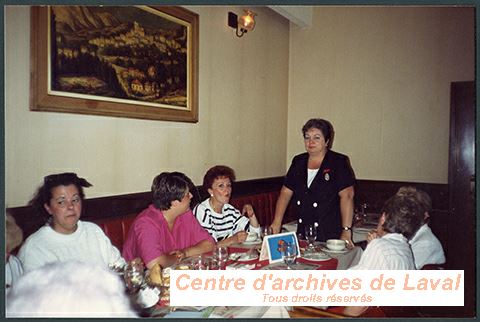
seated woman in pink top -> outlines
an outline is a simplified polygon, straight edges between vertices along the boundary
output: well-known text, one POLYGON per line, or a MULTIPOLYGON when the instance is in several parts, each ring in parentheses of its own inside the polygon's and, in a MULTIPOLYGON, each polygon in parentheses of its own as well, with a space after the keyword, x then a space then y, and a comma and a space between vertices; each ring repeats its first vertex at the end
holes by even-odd
POLYGON ((202 228, 192 213, 190 208, 191 192, 195 187, 189 178, 180 172, 163 172, 154 179, 151 187, 153 194, 153 203, 139 214, 130 228, 122 253, 125 260, 129 261, 139 257, 143 260, 147 268, 152 268, 157 262, 163 267, 170 266, 184 258, 208 252, 214 249, 215 244, 209 233, 202 228))

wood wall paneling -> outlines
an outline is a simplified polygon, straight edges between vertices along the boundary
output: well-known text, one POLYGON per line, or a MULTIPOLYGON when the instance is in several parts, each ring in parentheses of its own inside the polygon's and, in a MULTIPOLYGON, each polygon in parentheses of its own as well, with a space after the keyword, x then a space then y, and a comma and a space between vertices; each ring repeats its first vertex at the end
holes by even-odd
POLYGON ((475 299, 476 295, 476 260, 475 256, 477 248, 475 225, 476 221, 475 212, 475 114, 476 107, 475 102, 475 81, 468 82, 452 82, 451 88, 450 131, 449 160, 449 187, 450 215, 444 222, 448 228, 447 243, 447 258, 448 268, 464 270, 465 276, 465 307, 451 307, 452 311, 460 311, 467 317, 474 317, 476 313, 475 299))
MULTIPOLYGON (((385 201, 397 191, 400 186, 411 185, 423 190, 430 194, 434 209, 431 222, 432 228, 442 242, 445 240, 447 226, 445 219, 448 213, 448 186, 440 184, 416 183, 370 180, 357 180, 355 198, 355 204, 365 203, 369 205, 368 212, 379 212, 385 201)), ((136 193, 86 199, 83 204, 83 210, 82 219, 87 221, 103 218, 123 216, 133 213, 138 213, 151 203, 152 197, 150 192, 136 193)), ((266 178, 240 181, 234 183, 233 187, 232 198, 234 198, 272 191, 279 191, 283 183, 283 177, 266 178)), ((35 215, 29 206, 19 207, 7 209, 16 219, 17 223, 24 232, 25 238, 43 225, 42 219, 35 215)), ((288 209, 283 222, 295 219, 297 215, 288 209)), ((202 187, 198 187, 201 199, 207 198, 208 194, 202 187)))

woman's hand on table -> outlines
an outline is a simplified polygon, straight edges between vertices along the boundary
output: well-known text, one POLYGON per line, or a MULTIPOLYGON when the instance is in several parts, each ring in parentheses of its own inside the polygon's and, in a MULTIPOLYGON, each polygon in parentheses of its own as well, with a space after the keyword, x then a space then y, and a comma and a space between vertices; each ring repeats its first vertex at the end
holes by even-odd
POLYGON ((351 249, 355 246, 352 240, 352 231, 350 230, 343 230, 341 234, 340 239, 345 240, 347 249, 351 249))
POLYGON ((178 263, 182 260, 187 257, 186 251, 184 250, 177 250, 172 252, 168 255, 171 255, 175 257, 176 264, 177 263, 178 263))
POLYGON ((280 233, 281 229, 281 222, 279 223, 274 220, 270 226, 272 228, 272 232, 273 234, 277 234, 280 233))
POLYGON ((239 231, 241 232, 238 232, 232 236, 235 239, 236 243, 242 243, 246 240, 248 233, 244 231, 239 231))
POLYGON ((227 247, 231 246, 235 244, 243 243, 246 240, 248 233, 244 231, 241 231, 229 237, 218 242, 217 241, 216 247, 227 247))

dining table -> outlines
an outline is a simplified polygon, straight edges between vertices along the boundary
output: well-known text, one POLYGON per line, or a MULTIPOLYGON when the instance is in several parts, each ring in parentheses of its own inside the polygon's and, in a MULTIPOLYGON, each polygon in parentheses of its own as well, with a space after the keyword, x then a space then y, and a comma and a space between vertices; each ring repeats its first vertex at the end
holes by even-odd
POLYGON ((352 230, 352 239, 354 243, 361 243, 366 241, 369 232, 377 229, 378 220, 381 214, 377 213, 367 213, 363 216, 359 217, 356 216, 357 219, 354 222, 352 230))
MULTIPOLYGON (((299 245, 301 253, 294 264, 289 267, 283 262, 270 263, 268 259, 260 260, 259 258, 262 242, 259 240, 255 242, 249 242, 234 244, 228 247, 229 256, 225 268, 227 270, 281 270, 285 269, 306 270, 312 269, 317 270, 344 270, 357 264, 363 252, 362 248, 357 246, 341 251, 329 251, 323 242, 316 242, 309 247, 308 242, 304 240, 299 240, 299 245)), ((159 303, 152 308, 148 309, 144 316, 174 318, 287 318, 299 312, 291 307, 277 306, 261 306, 249 307, 233 306, 227 307, 223 306, 213 307, 171 307, 167 304, 163 303, 159 303)), ((213 254, 204 254, 203 257, 208 258, 213 257, 213 254)), ((191 262, 193 259, 186 259, 186 263, 191 262)))
MULTIPOLYGON (((310 260, 305 254, 309 243, 305 240, 299 240, 299 246, 302 254, 296 259, 296 264, 303 264, 316 266, 315 269, 332 270, 343 270, 356 265, 359 261, 363 252, 361 247, 356 246, 351 249, 345 249, 342 251, 334 251, 328 250, 325 242, 315 242, 313 254, 320 253, 326 256, 320 257, 312 256, 310 260)), ((241 263, 234 261, 227 262, 227 269, 233 265, 241 266, 242 264, 247 265, 247 269, 271 269, 277 267, 286 268, 286 264, 282 263, 270 264, 268 259, 260 261, 257 255, 250 260, 246 259, 242 259, 241 263)), ((242 243, 234 244, 228 248, 230 254, 251 252, 254 254, 260 252, 261 241, 257 243, 242 243)), ((293 266, 293 269, 304 269, 304 265, 293 266)))

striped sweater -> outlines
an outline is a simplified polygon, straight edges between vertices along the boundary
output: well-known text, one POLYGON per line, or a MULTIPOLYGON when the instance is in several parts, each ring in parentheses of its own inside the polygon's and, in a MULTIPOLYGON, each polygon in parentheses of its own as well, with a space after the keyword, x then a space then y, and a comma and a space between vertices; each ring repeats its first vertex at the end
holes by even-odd
POLYGON ((221 214, 215 212, 210 205, 208 198, 194 208, 193 212, 199 222, 204 229, 208 231, 211 236, 218 242, 223 240, 231 236, 240 231, 251 231, 260 234, 260 227, 256 228, 250 226, 248 217, 242 215, 238 209, 229 204, 224 204, 221 214))

